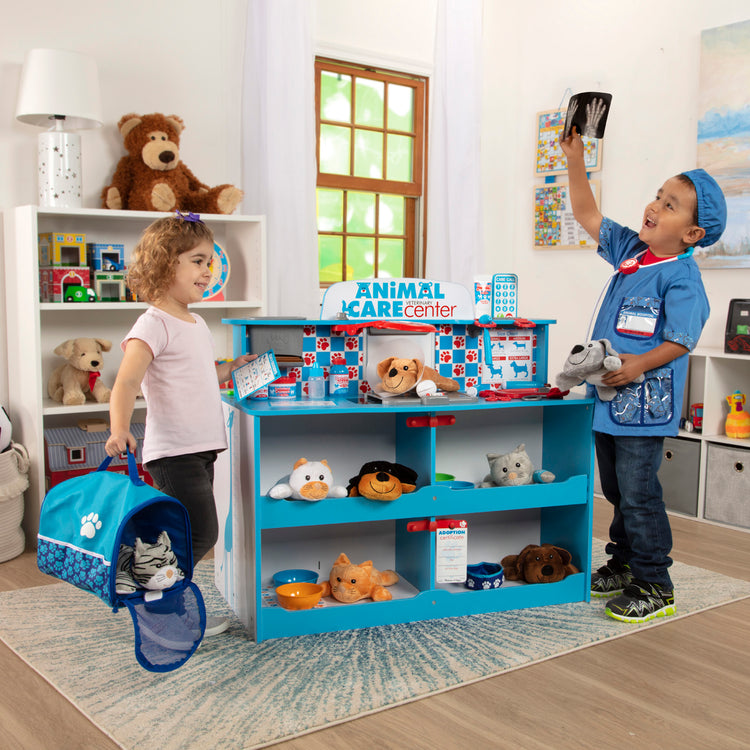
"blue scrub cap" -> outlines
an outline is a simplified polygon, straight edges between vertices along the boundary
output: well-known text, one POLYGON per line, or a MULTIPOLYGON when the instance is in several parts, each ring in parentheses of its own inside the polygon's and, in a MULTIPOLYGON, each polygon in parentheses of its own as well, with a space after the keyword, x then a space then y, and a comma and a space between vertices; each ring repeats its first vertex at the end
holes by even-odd
POLYGON ((726 227, 727 215, 727 209, 724 194, 715 179, 702 169, 696 169, 682 173, 693 183, 696 191, 697 203, 698 226, 704 229, 706 233, 703 239, 696 244, 702 247, 707 247, 717 243, 726 227))

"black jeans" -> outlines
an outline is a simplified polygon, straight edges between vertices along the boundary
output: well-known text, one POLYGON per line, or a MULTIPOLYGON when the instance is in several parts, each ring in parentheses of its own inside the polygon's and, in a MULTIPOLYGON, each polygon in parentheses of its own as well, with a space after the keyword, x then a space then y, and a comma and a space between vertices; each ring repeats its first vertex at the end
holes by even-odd
POLYGON ((218 522, 213 491, 214 467, 218 451, 206 451, 198 453, 167 457, 148 462, 145 467, 153 479, 157 488, 166 494, 179 500, 187 509, 191 527, 192 547, 194 565, 204 557, 216 544, 218 537, 218 522))

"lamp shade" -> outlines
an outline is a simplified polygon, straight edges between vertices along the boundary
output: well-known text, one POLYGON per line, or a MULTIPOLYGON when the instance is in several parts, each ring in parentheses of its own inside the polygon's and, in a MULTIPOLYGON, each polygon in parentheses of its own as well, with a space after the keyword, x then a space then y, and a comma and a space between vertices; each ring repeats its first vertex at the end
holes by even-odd
POLYGON ((96 61, 87 56, 73 51, 50 49, 32 49, 27 52, 23 68, 15 117, 21 122, 42 127, 51 127, 54 116, 65 117, 65 129, 87 129, 101 126, 102 122, 100 93, 96 61))

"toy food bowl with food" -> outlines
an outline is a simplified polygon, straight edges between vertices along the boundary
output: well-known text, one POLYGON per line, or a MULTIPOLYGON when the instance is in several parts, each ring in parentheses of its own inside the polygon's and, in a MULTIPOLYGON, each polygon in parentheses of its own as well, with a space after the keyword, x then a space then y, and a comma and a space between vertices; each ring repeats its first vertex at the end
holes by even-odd
POLYGON ((502 585, 504 577, 502 566, 498 563, 485 562, 481 562, 476 564, 467 565, 467 576, 465 584, 467 588, 475 590, 486 590, 499 588, 502 585))
POLYGON ((289 569, 276 572, 273 576, 273 582, 276 587, 287 583, 298 583, 302 582, 317 583, 318 575, 317 571, 302 569, 289 569))
POLYGON ((309 609, 315 606, 322 596, 323 588, 320 584, 305 582, 293 582, 284 584, 276 588, 276 593, 279 604, 284 608, 290 610, 300 610, 309 609))

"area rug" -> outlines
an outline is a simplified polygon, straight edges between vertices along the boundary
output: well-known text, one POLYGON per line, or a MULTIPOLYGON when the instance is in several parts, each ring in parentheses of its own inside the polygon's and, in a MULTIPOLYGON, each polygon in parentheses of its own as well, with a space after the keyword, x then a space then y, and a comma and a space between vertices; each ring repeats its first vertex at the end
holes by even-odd
MULTIPOLYGON (((671 572, 678 592, 678 616, 643 625, 627 625, 605 617, 601 600, 334 633, 294 637, 254 643, 235 619, 228 633, 206 640, 186 665, 169 674, 152 674, 139 667, 134 657, 132 624, 126 610, 114 613, 98 599, 65 583, 0 593, 0 638, 112 739, 127 750, 153 746, 165 750, 219 746, 227 750, 251 750, 554 657, 750 596, 750 583, 675 562, 671 572)), ((230 611, 212 583, 213 571, 211 562, 198 565, 195 578, 203 593, 209 612, 230 611)), ((594 569, 604 560, 594 559, 594 569)))

